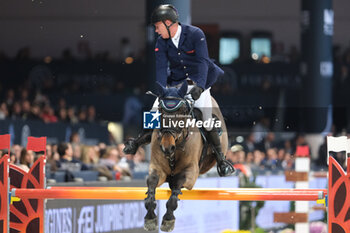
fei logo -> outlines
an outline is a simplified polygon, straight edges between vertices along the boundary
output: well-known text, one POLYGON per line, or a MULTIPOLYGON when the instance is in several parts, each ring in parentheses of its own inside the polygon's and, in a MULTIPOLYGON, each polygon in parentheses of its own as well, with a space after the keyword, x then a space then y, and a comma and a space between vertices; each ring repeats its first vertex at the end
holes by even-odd
POLYGON ((144 112, 143 117, 143 128, 146 129, 160 129, 161 123, 160 125, 160 120, 161 112, 160 114, 158 110, 155 112, 144 112))

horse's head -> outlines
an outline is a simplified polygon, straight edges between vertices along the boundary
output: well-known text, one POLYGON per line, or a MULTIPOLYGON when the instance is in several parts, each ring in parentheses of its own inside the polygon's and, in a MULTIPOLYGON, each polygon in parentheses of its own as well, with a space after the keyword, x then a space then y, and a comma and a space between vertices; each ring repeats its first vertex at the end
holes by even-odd
POLYGON ((186 138, 188 134, 188 128, 178 124, 182 124, 178 122, 185 122, 189 114, 190 114, 191 106, 186 98, 187 90, 188 87, 186 81, 178 88, 172 87, 166 88, 158 84, 159 111, 161 112, 162 122, 164 123, 162 127, 159 131, 158 138, 160 142, 160 148, 164 153, 166 157, 171 158, 174 156, 176 148, 179 144, 183 143, 186 138))

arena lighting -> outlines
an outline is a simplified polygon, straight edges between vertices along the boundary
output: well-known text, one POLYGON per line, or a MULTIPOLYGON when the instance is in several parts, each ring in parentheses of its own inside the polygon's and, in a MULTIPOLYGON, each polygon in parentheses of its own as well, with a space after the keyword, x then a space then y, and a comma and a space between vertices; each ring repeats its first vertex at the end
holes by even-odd
POLYGON ((44 58, 44 62, 47 64, 51 63, 53 59, 52 58, 51 56, 47 56, 44 58))
POLYGON ((238 143, 242 143, 244 140, 243 136, 238 136, 237 135, 236 140, 238 143))
POLYGON ((260 59, 259 58, 258 54, 254 53, 252 55, 252 59, 256 60, 260 59))
POLYGON ((132 64, 134 60, 132 57, 128 57, 126 58, 125 59, 125 63, 128 64, 132 64))
POLYGON ((262 60, 262 62, 266 64, 270 63, 270 60, 267 56, 263 56, 261 60, 262 60))

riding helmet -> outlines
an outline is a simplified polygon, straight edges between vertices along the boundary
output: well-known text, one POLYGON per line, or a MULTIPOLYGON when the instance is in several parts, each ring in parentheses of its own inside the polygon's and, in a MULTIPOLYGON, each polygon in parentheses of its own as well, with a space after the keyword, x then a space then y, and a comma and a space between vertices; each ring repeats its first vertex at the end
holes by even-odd
POLYGON ((178 13, 176 9, 173 5, 169 4, 165 4, 157 7, 153 12, 151 18, 151 23, 153 24, 160 21, 165 22, 165 20, 169 20, 173 22, 174 23, 178 22, 178 13))

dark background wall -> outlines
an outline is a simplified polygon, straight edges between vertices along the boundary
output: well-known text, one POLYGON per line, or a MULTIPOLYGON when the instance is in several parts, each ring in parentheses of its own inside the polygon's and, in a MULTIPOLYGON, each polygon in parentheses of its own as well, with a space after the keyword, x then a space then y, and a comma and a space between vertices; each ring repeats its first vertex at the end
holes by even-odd
MULTIPOLYGON (((13 0, 13 1, 0 1, 0 25, 1 29, 0 44, 0 49, 10 56, 14 56, 20 47, 29 46, 32 51, 32 56, 37 57, 49 56, 60 57, 63 48, 70 48, 76 53, 76 46, 79 40, 85 40, 89 41, 91 49, 95 52, 108 50, 112 57, 117 57, 120 46, 119 40, 123 37, 129 37, 134 53, 142 53, 145 42, 145 1, 141 0, 130 1, 124 0, 75 0, 47 1, 43 0, 25 1, 13 0)), ((192 0, 192 24, 217 24, 220 30, 236 30, 248 37, 253 30, 266 30, 272 32, 274 40, 284 42, 286 49, 295 44, 300 49, 300 0, 270 0, 266 1, 254 0, 237 0, 233 1, 221 0, 192 0)), ((348 28, 350 21, 350 2, 346 0, 337 0, 332 2, 335 14, 334 43, 345 47, 349 45, 350 32, 348 28)))

